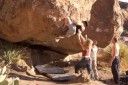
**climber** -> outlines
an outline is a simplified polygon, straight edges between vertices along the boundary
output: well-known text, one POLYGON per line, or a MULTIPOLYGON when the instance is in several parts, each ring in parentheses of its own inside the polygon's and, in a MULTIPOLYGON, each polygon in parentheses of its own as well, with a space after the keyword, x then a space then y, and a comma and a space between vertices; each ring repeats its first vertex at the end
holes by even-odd
POLYGON ((78 41, 83 51, 82 50, 82 54, 83 58, 75 65, 75 73, 77 73, 81 70, 79 69, 83 69, 87 68, 88 74, 90 76, 87 76, 87 80, 90 81, 90 78, 94 78, 94 75, 92 69, 92 63, 90 55, 91 54, 91 50, 93 42, 91 39, 85 39, 82 35, 80 30, 78 30, 78 35, 77 33, 78 39, 78 41))
POLYGON ((69 17, 68 17, 66 18, 65 18, 64 22, 64 26, 67 26, 68 28, 68 30, 66 34, 66 37, 69 37, 75 34, 76 32, 76 27, 73 23, 69 17))
POLYGON ((80 24, 77 24, 71 21, 72 20, 68 17, 63 19, 63 24, 61 28, 61 29, 65 31, 66 29, 67 28, 68 28, 67 33, 66 31, 65 37, 69 37, 74 35, 78 33, 78 29, 80 29, 82 33, 85 29, 83 25, 84 24, 78 23, 80 24))
MULTIPOLYGON (((82 33, 88 25, 87 21, 82 21, 82 22, 81 24, 79 20, 79 23, 76 23, 73 19, 73 23, 69 17, 62 19, 63 24, 62 25, 62 26, 57 25, 57 28, 58 26, 61 30, 60 36, 59 34, 55 39, 55 42, 59 42, 60 39, 67 37, 68 38, 74 35, 77 35, 79 29, 82 33)), ((86 35, 85 38, 87 37, 86 35)))

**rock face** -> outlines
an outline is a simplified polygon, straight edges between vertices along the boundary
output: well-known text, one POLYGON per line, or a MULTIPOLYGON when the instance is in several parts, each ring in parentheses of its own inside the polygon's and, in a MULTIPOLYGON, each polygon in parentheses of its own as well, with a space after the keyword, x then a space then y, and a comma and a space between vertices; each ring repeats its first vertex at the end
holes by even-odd
POLYGON ((75 36, 68 38, 61 39, 59 42, 56 42, 56 39, 60 33, 60 28, 58 27, 60 24, 62 19, 68 15, 74 20, 77 22, 84 20, 90 21, 89 22, 90 27, 86 29, 86 33, 88 34, 89 38, 95 39, 97 40, 100 47, 104 47, 108 44, 112 37, 115 32, 113 31, 115 31, 119 32, 122 24, 120 15, 121 15, 119 4, 117 0, 0 0, 0 38, 13 42, 18 42, 25 41, 30 42, 34 44, 40 44, 46 46, 48 46, 53 49, 56 50, 69 54, 69 53, 78 52, 81 50, 75 36))
POLYGON ((122 33, 123 29, 122 24, 123 22, 121 18, 122 16, 122 12, 121 12, 118 0, 98 0, 93 4, 91 12, 90 26, 86 31, 86 32, 90 38, 95 40, 95 38, 98 42, 98 45, 102 47, 103 47, 108 44, 109 44, 113 36, 114 35, 118 36, 122 33))

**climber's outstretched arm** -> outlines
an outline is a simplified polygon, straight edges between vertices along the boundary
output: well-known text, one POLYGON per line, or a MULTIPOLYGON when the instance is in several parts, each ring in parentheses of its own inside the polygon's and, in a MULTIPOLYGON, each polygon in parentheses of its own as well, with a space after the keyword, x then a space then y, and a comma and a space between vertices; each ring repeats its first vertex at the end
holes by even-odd
POLYGON ((80 30, 78 30, 78 35, 77 33, 78 39, 78 41, 83 51, 84 49, 85 51, 85 47, 84 44, 86 40, 82 35, 80 30))

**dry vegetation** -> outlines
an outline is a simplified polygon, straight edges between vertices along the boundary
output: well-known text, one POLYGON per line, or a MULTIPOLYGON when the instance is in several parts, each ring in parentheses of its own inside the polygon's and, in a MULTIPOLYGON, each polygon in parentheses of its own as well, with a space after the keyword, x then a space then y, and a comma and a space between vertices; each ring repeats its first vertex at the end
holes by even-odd
MULTIPOLYGON (((124 44, 126 43, 123 42, 119 42, 120 48, 120 53, 121 61, 120 65, 121 71, 124 71, 128 70, 128 61, 127 63, 128 59, 128 46, 124 44)), ((105 65, 105 67, 108 66, 109 61, 111 57, 111 46, 112 48, 111 44, 109 45, 105 48, 104 49, 99 59, 100 59, 100 60, 102 64, 99 64, 104 67, 105 65), (103 64, 103 62, 104 62, 104 63, 103 64)))
POLYGON ((26 49, 22 47, 8 42, 4 41, 0 41, 0 61, 4 61, 6 65, 10 65, 15 63, 20 59, 21 59, 24 53, 24 49, 26 49))

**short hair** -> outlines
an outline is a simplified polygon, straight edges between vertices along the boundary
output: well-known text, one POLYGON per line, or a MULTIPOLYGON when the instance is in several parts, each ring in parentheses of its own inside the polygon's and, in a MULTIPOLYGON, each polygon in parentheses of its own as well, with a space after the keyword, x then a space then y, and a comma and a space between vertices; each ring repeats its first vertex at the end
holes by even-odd
POLYGON ((80 25, 75 25, 76 27, 76 33, 75 34, 79 33, 78 32, 78 30, 82 31, 82 26, 80 25))
POLYGON ((85 48, 89 49, 90 48, 92 47, 93 41, 91 39, 87 39, 85 43, 85 48))
POLYGON ((88 22, 86 21, 82 21, 87 28, 88 26, 88 22))
POLYGON ((118 42, 118 38, 117 37, 113 37, 113 40, 116 42, 118 42))

